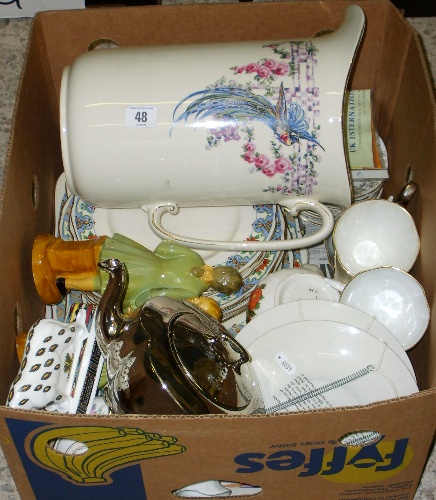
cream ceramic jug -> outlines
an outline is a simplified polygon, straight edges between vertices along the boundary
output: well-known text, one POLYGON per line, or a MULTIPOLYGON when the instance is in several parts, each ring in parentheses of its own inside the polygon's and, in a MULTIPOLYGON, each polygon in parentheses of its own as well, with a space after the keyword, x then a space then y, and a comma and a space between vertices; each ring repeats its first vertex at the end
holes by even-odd
POLYGON ((333 230, 334 216, 326 204, 347 208, 352 202, 351 182, 343 141, 342 117, 345 92, 352 63, 364 30, 365 17, 361 8, 354 5, 346 8, 343 24, 336 32, 309 40, 273 41, 107 49, 87 52, 64 70, 61 88, 61 142, 66 179, 71 191, 93 205, 104 208, 142 208, 147 211, 150 227, 162 238, 175 240, 192 248, 227 250, 285 250, 313 245, 325 239, 333 230), (302 210, 312 210, 322 218, 320 231, 297 240, 251 242, 212 241, 186 238, 182 235, 170 233, 162 226, 161 217, 166 211, 176 214, 181 207, 278 204, 288 209, 294 217, 302 210))

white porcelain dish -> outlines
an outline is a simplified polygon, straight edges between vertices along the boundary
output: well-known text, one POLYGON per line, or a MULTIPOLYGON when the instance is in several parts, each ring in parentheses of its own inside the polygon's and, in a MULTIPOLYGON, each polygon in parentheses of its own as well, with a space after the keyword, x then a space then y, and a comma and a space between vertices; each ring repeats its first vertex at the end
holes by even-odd
POLYGON ((289 269, 283 269, 270 273, 260 281, 250 295, 250 299, 247 306, 247 321, 251 320, 255 315, 261 314, 267 310, 279 305, 301 299, 306 300, 330 300, 338 302, 340 298, 340 292, 335 288, 329 285, 319 267, 311 264, 306 264, 301 267, 289 269))
POLYGON ((254 318, 238 333, 237 339, 246 349, 269 331, 284 326, 291 328, 293 323, 305 321, 331 321, 352 327, 361 330, 387 344, 390 349, 401 359, 411 375, 415 379, 414 369, 407 354, 401 344, 389 330, 373 317, 363 311, 342 303, 322 300, 300 300, 283 304, 268 310, 254 318))
POLYGON ((264 400, 266 413, 364 405, 374 402, 409 395, 419 391, 414 378, 401 359, 381 340, 357 328, 332 321, 309 320, 290 323, 268 331, 251 344, 247 349, 252 359, 253 368, 258 378, 260 391, 264 400))
POLYGON ((342 292, 340 302, 359 309, 374 317, 394 334, 405 350, 409 350, 417 344, 426 331, 430 317, 429 306, 423 289, 419 282, 409 274, 398 269, 386 267, 367 271, 355 276, 347 285, 342 292))

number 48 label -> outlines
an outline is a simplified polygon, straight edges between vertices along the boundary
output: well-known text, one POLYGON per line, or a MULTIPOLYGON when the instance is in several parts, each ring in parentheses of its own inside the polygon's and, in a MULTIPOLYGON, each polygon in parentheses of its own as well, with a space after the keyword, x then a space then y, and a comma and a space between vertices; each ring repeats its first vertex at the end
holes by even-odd
POLYGON ((157 126, 157 108, 153 106, 127 106, 125 112, 125 126, 131 128, 153 128, 157 126))

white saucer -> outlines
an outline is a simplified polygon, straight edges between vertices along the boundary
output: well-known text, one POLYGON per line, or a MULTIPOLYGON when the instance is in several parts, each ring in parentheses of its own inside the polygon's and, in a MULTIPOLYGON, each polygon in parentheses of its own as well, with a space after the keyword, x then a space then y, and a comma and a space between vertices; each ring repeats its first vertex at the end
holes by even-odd
POLYGON ((415 346, 421 339, 427 329, 430 318, 430 311, 424 290, 419 282, 409 274, 395 268, 383 267, 358 273, 347 285, 342 293, 340 302, 359 309, 373 316, 390 331, 398 340, 406 351, 415 346))

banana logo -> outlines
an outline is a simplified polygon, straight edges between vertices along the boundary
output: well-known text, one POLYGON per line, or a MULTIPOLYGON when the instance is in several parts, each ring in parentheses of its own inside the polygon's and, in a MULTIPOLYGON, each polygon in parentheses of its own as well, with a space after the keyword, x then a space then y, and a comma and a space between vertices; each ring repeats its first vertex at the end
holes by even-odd
POLYGON ((165 436, 155 433, 148 433, 140 429, 125 427, 114 428, 101 426, 76 426, 74 427, 57 427, 42 431, 33 436, 30 443, 31 456, 40 465, 60 474, 71 481, 82 484, 111 483, 110 472, 114 470, 137 461, 182 453, 186 451, 186 447, 177 444, 177 438, 170 436, 165 436))

